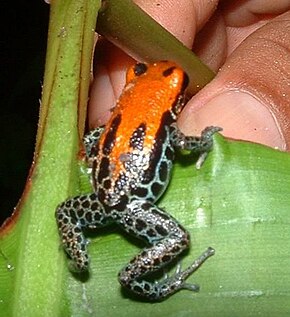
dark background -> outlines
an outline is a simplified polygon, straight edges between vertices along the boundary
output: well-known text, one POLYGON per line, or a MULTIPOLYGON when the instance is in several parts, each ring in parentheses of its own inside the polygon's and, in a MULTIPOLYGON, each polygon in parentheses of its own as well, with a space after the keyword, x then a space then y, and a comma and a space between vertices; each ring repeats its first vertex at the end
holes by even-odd
POLYGON ((42 0, 17 0, 13 1, 1 1, 0 16, 2 23, 0 42, 0 98, 1 102, 0 109, 0 225, 11 214, 19 199, 23 190, 33 156, 39 109, 39 100, 41 96, 41 87, 43 78, 49 14, 49 5, 42 0))

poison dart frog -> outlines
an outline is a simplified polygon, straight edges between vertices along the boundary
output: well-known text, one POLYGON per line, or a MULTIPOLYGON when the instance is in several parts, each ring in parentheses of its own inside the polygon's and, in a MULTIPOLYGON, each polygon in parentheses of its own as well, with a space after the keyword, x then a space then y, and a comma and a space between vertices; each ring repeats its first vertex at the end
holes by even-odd
POLYGON ((148 245, 120 271, 118 277, 122 286, 137 294, 150 300, 161 300, 181 289, 198 290, 198 285, 185 283, 186 279, 215 251, 210 247, 183 272, 179 267, 174 275, 157 282, 151 282, 146 279, 147 275, 166 266, 189 246, 190 240, 189 233, 178 221, 155 204, 168 185, 174 157, 175 149, 185 149, 203 154, 209 152, 213 144, 212 135, 221 129, 217 127, 209 127, 204 130, 200 137, 186 136, 180 131, 176 124, 177 117, 184 105, 184 91, 188 84, 188 77, 184 71, 173 62, 163 61, 151 64, 138 63, 128 70, 125 87, 112 112, 112 116, 106 125, 97 128, 84 137, 84 143, 88 164, 92 169, 91 175, 94 193, 80 195, 65 201, 58 206, 56 212, 57 223, 63 246, 71 259, 74 270, 81 272, 89 270, 88 242, 83 233, 83 228, 98 228, 111 224, 117 224, 127 233, 143 240, 148 245))

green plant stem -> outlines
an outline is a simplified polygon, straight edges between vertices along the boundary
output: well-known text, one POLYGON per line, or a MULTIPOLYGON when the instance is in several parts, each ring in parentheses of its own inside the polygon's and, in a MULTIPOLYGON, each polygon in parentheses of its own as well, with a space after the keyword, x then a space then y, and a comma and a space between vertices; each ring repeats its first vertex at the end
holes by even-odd
POLYGON ((97 32, 103 35, 130 55, 139 60, 149 62, 160 60, 172 60, 179 64, 188 73, 190 80, 190 84, 188 90, 189 95, 193 95, 208 83, 214 77, 214 73, 195 56, 192 51, 187 48, 170 33, 164 29, 154 20, 130 0, 106 0, 100 12, 97 21, 97 32))
POLYGON ((35 157, 35 162, 31 169, 24 193, 18 207, 19 218, 9 237, 17 243, 17 248, 8 249, 8 238, 1 245, 1 249, 14 266, 14 270, 8 273, 8 277, 12 277, 12 281, 9 285, 10 295, 1 290, 1 297, 4 308, 5 316, 58 316, 65 306, 66 301, 63 296, 63 284, 65 280, 65 272, 64 253, 59 250, 59 239, 56 227, 54 214, 56 206, 69 195, 77 192, 78 185, 77 155, 79 147, 79 135, 84 129, 84 120, 79 128, 79 116, 81 112, 85 115, 89 81, 89 71, 97 12, 101 1, 93 0, 82 0, 78 1, 62 0, 52 1, 50 20, 46 69, 43 87, 43 92, 35 157))

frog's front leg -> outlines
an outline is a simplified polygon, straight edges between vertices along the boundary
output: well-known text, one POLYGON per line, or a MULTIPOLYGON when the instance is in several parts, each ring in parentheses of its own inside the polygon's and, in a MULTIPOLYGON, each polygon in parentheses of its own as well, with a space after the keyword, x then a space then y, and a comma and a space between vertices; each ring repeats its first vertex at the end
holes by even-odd
POLYGON ((74 197, 65 201, 58 206, 56 210, 56 219, 61 240, 64 248, 72 260, 72 265, 71 269, 75 271, 84 271, 88 270, 89 262, 87 247, 88 243, 83 234, 83 228, 86 227, 92 228, 101 227, 107 225, 111 220, 104 211, 102 206, 99 202, 95 193, 93 193, 74 197))
POLYGON ((189 247, 189 235, 185 229, 172 217, 150 202, 138 201, 132 201, 118 223, 129 233, 145 240, 151 247, 145 248, 142 252, 132 259, 128 265, 122 269, 119 275, 119 280, 122 285, 137 294, 152 300, 161 300, 181 289, 188 289, 194 291, 199 290, 197 285, 185 283, 186 279, 209 257, 215 252, 211 247, 203 253, 192 265, 182 272, 178 271, 172 276, 159 282, 150 282, 142 278, 149 273, 156 271, 165 266, 177 257, 183 251, 189 247))
POLYGON ((105 126, 100 126, 92 130, 87 134, 84 136, 83 141, 87 158, 89 159, 93 159, 95 156, 94 149, 96 144, 98 143, 101 136, 105 128, 105 126))
POLYGON ((194 136, 187 136, 182 133, 174 122, 170 127, 170 139, 174 147, 176 148, 188 150, 196 153, 200 153, 200 156, 196 164, 196 168, 200 168, 204 161, 208 153, 211 149, 213 145, 213 135, 217 132, 222 130, 222 128, 214 126, 209 126, 203 130, 200 137, 194 136))

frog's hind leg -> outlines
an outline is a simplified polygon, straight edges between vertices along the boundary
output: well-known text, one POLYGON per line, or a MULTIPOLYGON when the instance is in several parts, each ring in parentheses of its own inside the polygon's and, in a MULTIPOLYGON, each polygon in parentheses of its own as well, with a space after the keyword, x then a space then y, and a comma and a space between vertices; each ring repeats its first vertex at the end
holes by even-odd
POLYGON ((119 223, 127 232, 140 238, 148 242, 152 246, 145 249, 139 254, 133 258, 127 266, 123 268, 119 274, 119 280, 122 285, 137 294, 152 300, 161 300, 181 289, 189 289, 195 291, 199 290, 197 285, 185 283, 186 279, 209 257, 214 253, 213 249, 209 248, 189 267, 183 271, 178 270, 174 275, 159 282, 150 282, 143 279, 144 276, 165 266, 178 256, 180 253, 189 247, 189 235, 186 231, 175 219, 153 204, 149 202, 134 201, 129 204, 128 209, 124 214, 119 223))
POLYGON ((97 199, 97 195, 94 193, 92 194, 81 195, 65 201, 58 206, 55 214, 59 232, 64 248, 70 257, 72 261, 71 269, 79 272, 88 270, 89 262, 87 247, 88 242, 85 238, 83 232, 83 227, 92 228, 101 227, 107 225, 111 220, 106 214, 97 199))

